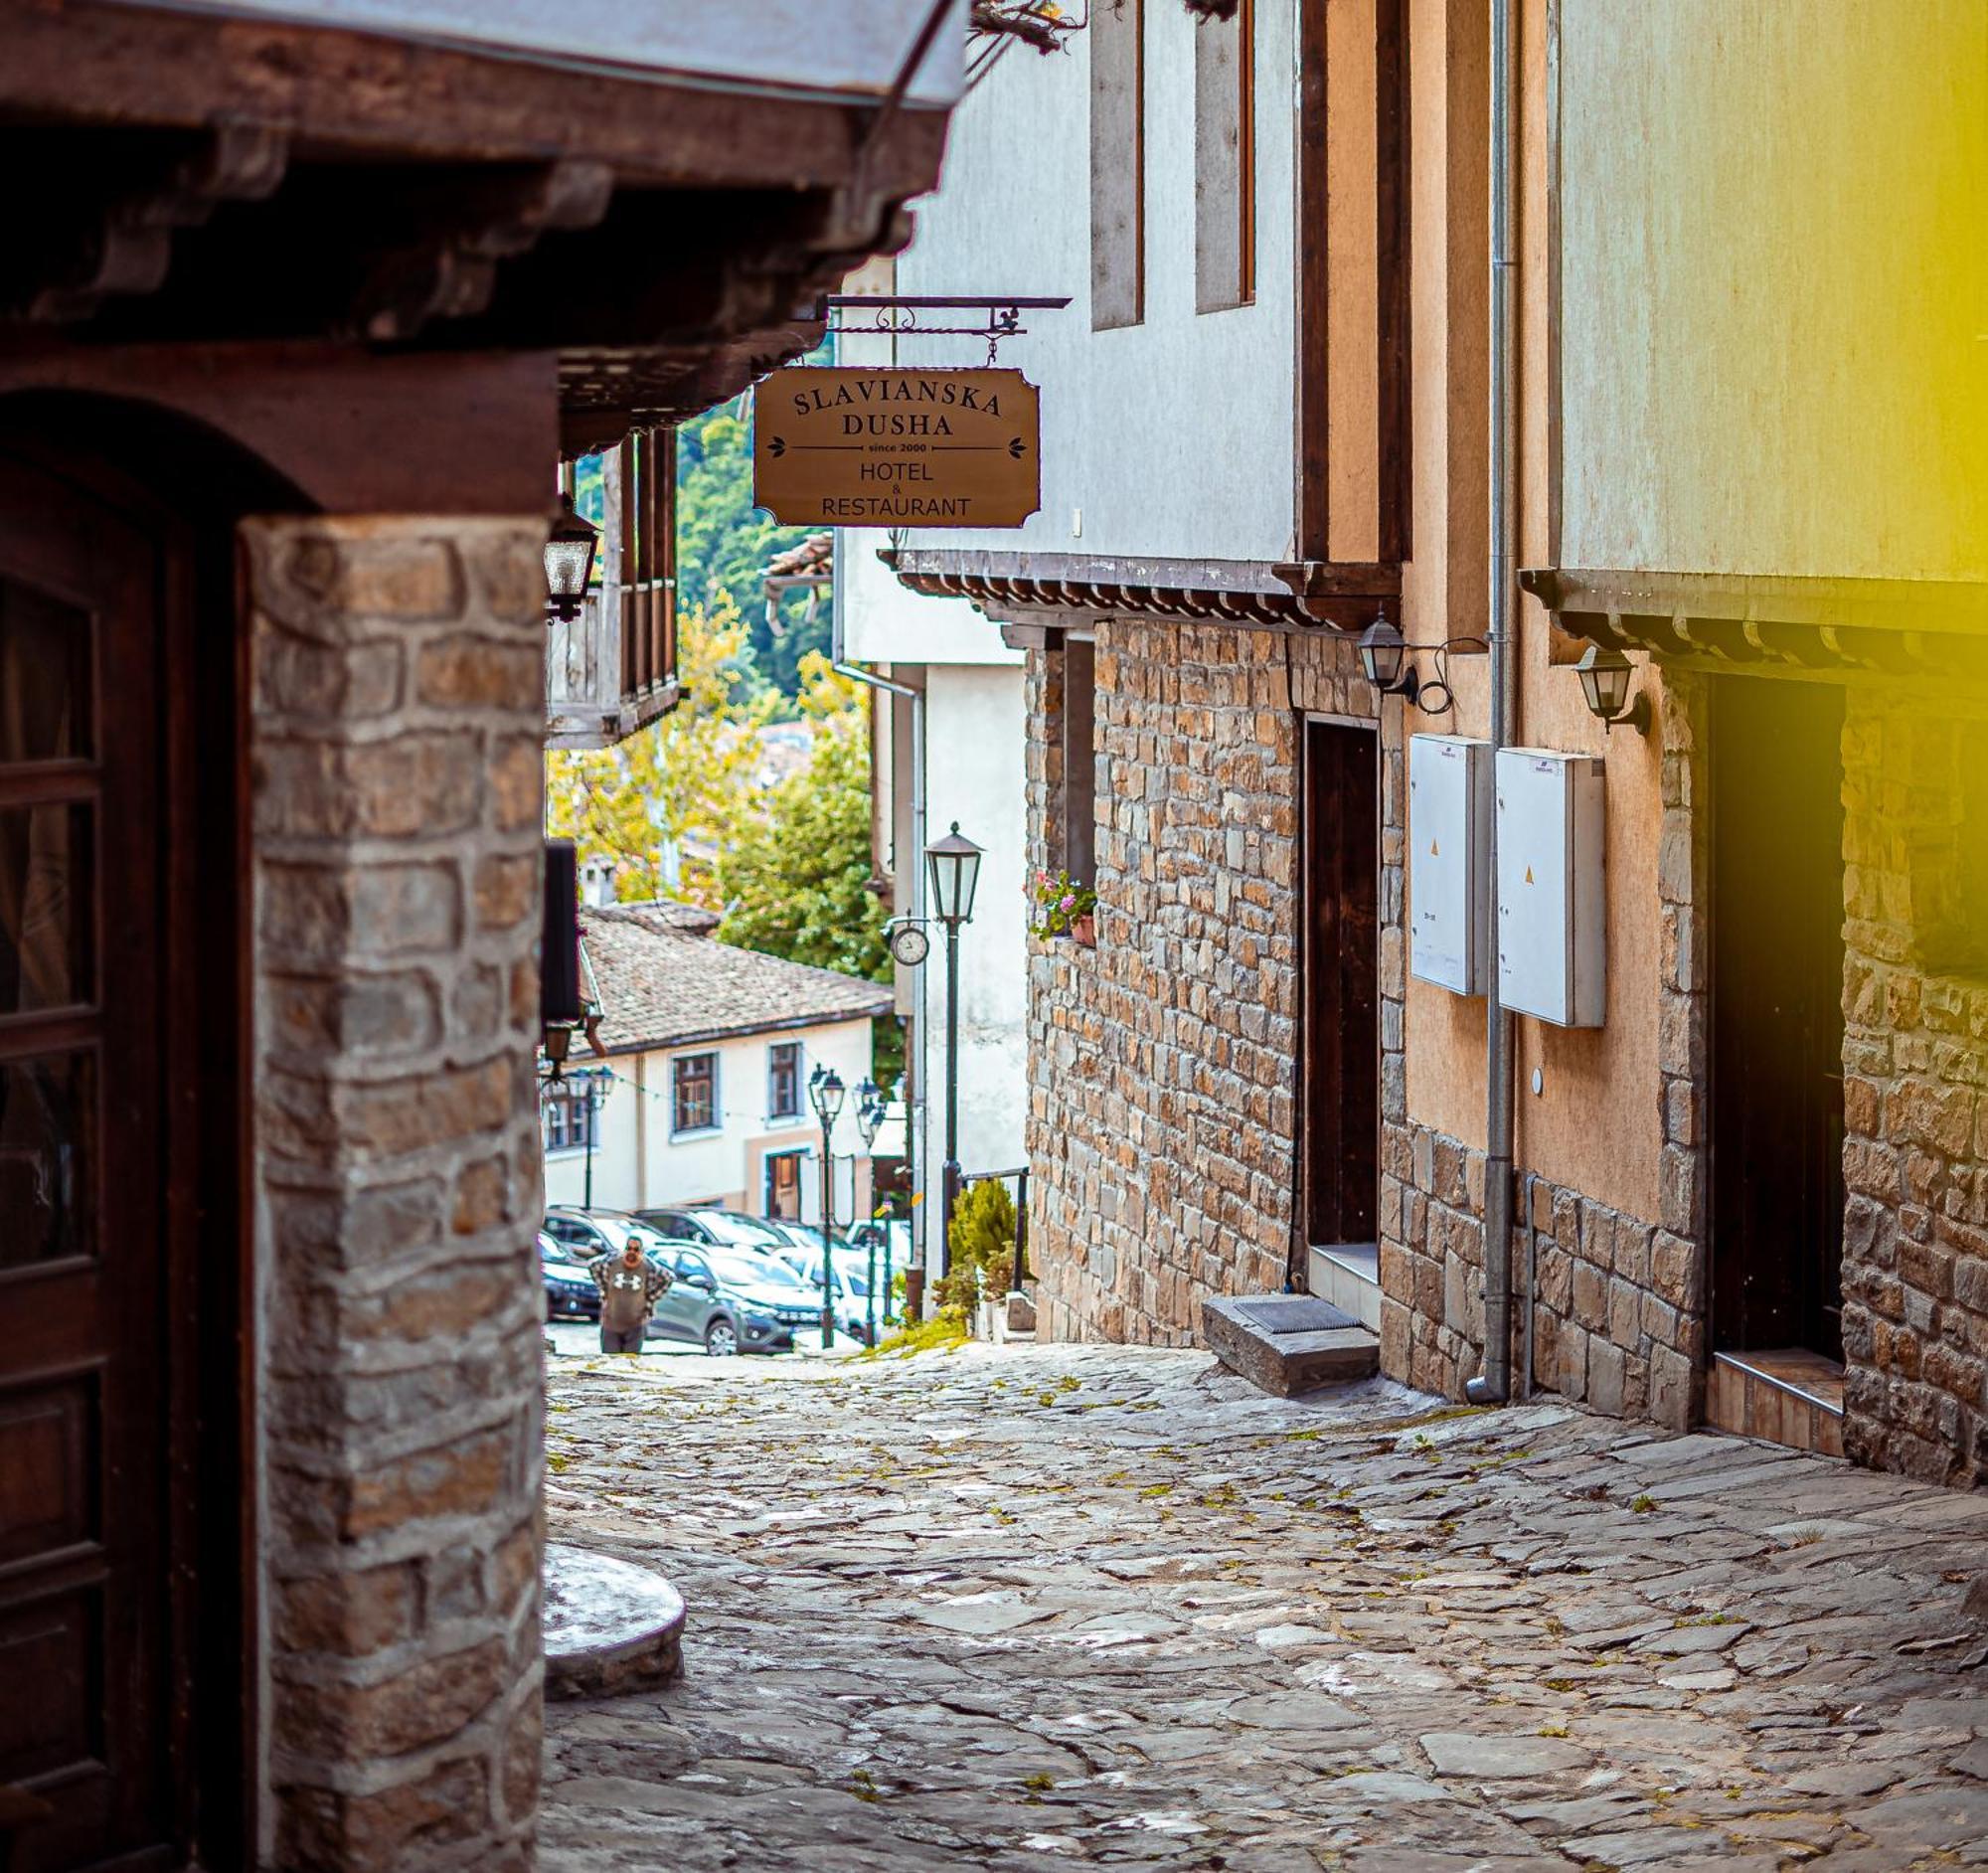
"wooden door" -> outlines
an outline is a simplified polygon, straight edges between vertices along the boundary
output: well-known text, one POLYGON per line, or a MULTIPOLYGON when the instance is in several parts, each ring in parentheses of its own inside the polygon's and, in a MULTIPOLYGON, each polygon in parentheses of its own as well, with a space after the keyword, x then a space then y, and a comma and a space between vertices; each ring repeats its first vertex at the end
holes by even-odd
POLYGON ((1374 1243, 1379 1155, 1378 910, 1378 737, 1367 727, 1313 720, 1303 726, 1303 949, 1304 1015, 1302 1072, 1301 1210, 1305 1241, 1315 1247, 1374 1243))
POLYGON ((1727 1350, 1805 1348, 1841 1358, 1843 937, 1842 690, 1831 685, 1727 678, 1712 683, 1711 1248, 1714 1344, 1727 1350))
POLYGON ((0 456, 0 1785, 23 1785, 55 1805, 55 1818, 23 1833, 15 1865, 29 1870, 180 1864, 174 1777, 187 1698, 175 1679, 168 1502, 174 1422, 166 1348, 175 1304, 167 1283, 161 906, 166 901, 158 612, 166 572, 154 538, 80 489, 0 456))
POLYGON ((798 1153, 784 1152, 770 1155, 765 1160, 765 1215, 770 1219, 799 1221, 801 1207, 800 1177, 802 1160, 798 1153))

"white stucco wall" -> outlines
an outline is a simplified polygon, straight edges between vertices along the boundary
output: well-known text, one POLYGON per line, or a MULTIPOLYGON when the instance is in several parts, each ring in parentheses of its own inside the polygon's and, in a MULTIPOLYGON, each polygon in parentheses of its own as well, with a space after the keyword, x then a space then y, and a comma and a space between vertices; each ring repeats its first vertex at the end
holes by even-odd
MULTIPOLYGON (((959 1109, 960 1162, 967 1171, 1010 1168, 1025 1163, 1027 988, 1025 753, 1026 725, 1023 674, 1019 669, 932 665, 926 673, 925 751, 930 835, 942 836, 953 822, 985 849, 972 919, 960 932, 960 1031, 959 1109)), ((918 972, 916 1034, 925 1071, 923 1163, 929 1173, 927 1203, 936 1211, 939 1168, 944 1161, 945 950, 942 931, 934 929, 933 952, 918 972)))
MULTIPOLYGON (((1255 7, 1256 179, 1256 303, 1202 315, 1194 310, 1194 22, 1177 0, 1147 0, 1146 17, 1146 290, 1142 325, 1093 333, 1089 313, 1088 34, 1071 34, 1068 51, 1044 57, 1017 46, 954 110, 940 190, 917 207, 915 237, 897 264, 899 294, 1071 294, 1069 309, 1028 314, 1029 336, 1001 344, 999 363, 1020 368, 1043 389, 1043 509, 1020 530, 911 530, 904 538, 915 547, 1274 560, 1289 556, 1292 532, 1292 59, 1290 9, 1267 3, 1255 7)), ((986 350, 973 339, 896 339, 899 363, 981 365, 986 350)))
POLYGON ((1581 0, 1561 6, 1563 252, 1563 563, 1574 567, 1966 580, 1988 578, 1988 16, 1979 0, 1581 0))
MULTIPOLYGON (((852 1095, 834 1134, 837 1160, 863 1150, 854 1122, 853 1090, 871 1071, 871 1024, 867 1019, 743 1037, 576 1065, 605 1067, 613 1074, 600 1105, 593 1158, 593 1206, 627 1210, 715 1200, 758 1215, 764 1213, 763 1155, 800 1147, 810 1154, 801 1181, 804 1219, 819 1217, 820 1132, 806 1099, 805 1081, 818 1063, 835 1068, 852 1095), (723 1123, 712 1131, 672 1138, 672 1060, 705 1052, 719 1053, 718 1092, 723 1123), (789 1119, 768 1119, 768 1051, 773 1044, 801 1042, 801 1116, 789 1119)), ((545 1158, 546 1203, 580 1204, 585 1188, 585 1151, 566 1149, 545 1158)), ((847 1217, 851 1170, 839 1162, 836 1183, 838 1216, 847 1217)))

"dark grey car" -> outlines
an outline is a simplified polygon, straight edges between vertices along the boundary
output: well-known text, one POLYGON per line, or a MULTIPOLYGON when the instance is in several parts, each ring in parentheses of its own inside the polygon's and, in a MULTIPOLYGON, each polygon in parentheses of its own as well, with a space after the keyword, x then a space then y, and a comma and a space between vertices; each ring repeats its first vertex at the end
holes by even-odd
POLYGON ((649 1336, 699 1343, 713 1355, 790 1350, 795 1327, 816 1324, 819 1316, 802 1284, 786 1269, 763 1259, 677 1240, 664 1246, 664 1258, 676 1276, 670 1290, 660 1301, 648 1328, 649 1336))

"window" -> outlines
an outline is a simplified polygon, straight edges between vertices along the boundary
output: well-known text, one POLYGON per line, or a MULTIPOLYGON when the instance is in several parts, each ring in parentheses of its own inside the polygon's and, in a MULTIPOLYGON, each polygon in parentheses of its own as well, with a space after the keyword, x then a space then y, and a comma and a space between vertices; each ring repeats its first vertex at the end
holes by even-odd
POLYGON ((1135 325, 1143 319, 1144 216, 1143 83, 1144 0, 1095 0, 1086 37, 1090 41, 1089 152, 1092 327, 1099 330, 1135 325))
POLYGON ((592 1140, 595 1117, 593 1096, 590 1088, 562 1083, 547 1090, 543 1102, 545 1147, 548 1153, 584 1149, 592 1140))
POLYGON ((1095 885, 1096 760, 1094 726, 1095 693, 1094 648, 1092 641, 1072 637, 1065 643, 1062 727, 1064 771, 1063 866, 1077 883, 1095 885))
POLYGON ((676 1058, 673 1064, 673 1132, 681 1133, 715 1128, 719 1123, 717 1100, 717 1057, 714 1052, 676 1058))
POLYGON ((770 1045, 768 1052, 768 1116, 772 1118, 797 1117, 800 1110, 801 1046, 798 1042, 770 1045))
POLYGON ((1254 144, 1252 0, 1241 0, 1232 18, 1203 18, 1195 25, 1195 228, 1197 312, 1214 311, 1250 303, 1254 296, 1254 144))

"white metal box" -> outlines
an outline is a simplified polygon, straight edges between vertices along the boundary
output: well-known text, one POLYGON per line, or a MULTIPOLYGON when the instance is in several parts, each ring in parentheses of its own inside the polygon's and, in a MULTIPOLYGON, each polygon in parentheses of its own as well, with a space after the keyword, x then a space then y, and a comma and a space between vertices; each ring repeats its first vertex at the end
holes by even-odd
POLYGON ((1504 1006, 1564 1027, 1601 1026, 1605 1008, 1605 821, 1604 765, 1599 758, 1513 747, 1496 753, 1496 797, 1499 995, 1504 1006))
POLYGON ((1470 997, 1485 993, 1491 944, 1488 858, 1491 800, 1489 742, 1456 736, 1417 734, 1409 742, 1409 969, 1415 977, 1470 997))

